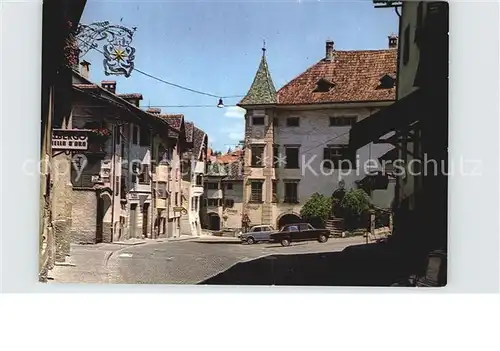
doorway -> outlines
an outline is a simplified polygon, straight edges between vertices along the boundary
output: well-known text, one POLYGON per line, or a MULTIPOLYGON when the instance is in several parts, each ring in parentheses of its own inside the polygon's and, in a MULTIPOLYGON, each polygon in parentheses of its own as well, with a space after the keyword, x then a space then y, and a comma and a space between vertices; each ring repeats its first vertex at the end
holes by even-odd
POLYGON ((299 223, 301 222, 301 218, 298 216, 294 214, 288 213, 290 214, 285 214, 280 217, 277 224, 278 224, 277 229, 278 230, 279 230, 284 226, 288 224, 292 224, 299 223))
POLYGON ((149 203, 145 203, 143 204, 142 219, 142 234, 144 238, 147 238, 148 236, 148 219, 149 203))
POLYGON ((95 242, 98 243, 102 243, 103 241, 103 229, 104 209, 104 201, 102 197, 98 196, 97 199, 97 206, 96 227, 96 233, 95 242))
POLYGON ((215 231, 219 231, 220 229, 220 218, 218 214, 214 213, 210 213, 208 214, 209 218, 209 229, 215 231))
POLYGON ((130 211, 130 238, 135 238, 136 236, 136 218, 137 204, 131 204, 130 211))

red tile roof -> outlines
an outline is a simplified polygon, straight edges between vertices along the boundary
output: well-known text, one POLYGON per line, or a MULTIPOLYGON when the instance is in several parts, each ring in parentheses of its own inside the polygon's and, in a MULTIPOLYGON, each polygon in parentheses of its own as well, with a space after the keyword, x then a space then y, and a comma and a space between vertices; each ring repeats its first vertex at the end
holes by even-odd
POLYGON ((180 114, 162 114, 157 117, 167 122, 170 126, 178 131, 180 131, 181 126, 184 119, 184 115, 180 114))
POLYGON ((138 99, 142 100, 143 98, 142 94, 138 93, 126 93, 124 94, 117 94, 120 98, 127 99, 138 99))
POLYGON ((84 89, 98 89, 98 85, 94 84, 88 84, 74 83, 73 86, 77 88, 84 89))
POLYGON ((202 150, 207 147, 206 142, 207 135, 204 131, 193 125, 192 132, 192 137, 191 137, 193 144, 193 151, 195 154, 198 159, 201 155, 202 150))
POLYGON ((395 77, 397 66, 397 49, 384 49, 382 50, 340 51, 334 51, 334 61, 321 60, 281 88, 278 92, 278 104, 301 104, 368 101, 378 101, 395 100, 395 88, 380 89, 380 79, 387 74, 395 77), (322 79, 334 84, 328 92, 312 92, 317 88, 317 84, 322 79))
POLYGON ((186 141, 189 143, 193 142, 193 135, 194 123, 192 122, 186 122, 185 125, 186 141))
POLYGON ((159 108, 150 108, 146 109, 146 112, 154 114, 159 114, 161 113, 161 109, 159 108))

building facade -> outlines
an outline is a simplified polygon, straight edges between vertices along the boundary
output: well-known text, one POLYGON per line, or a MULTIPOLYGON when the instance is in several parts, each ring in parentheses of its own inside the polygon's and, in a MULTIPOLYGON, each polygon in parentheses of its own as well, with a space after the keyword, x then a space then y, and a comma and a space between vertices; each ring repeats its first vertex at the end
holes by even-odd
MULTIPOLYGON (((166 114, 158 113, 157 116, 162 120, 166 122, 173 131, 168 134, 173 138, 172 145, 168 150, 168 161, 159 168, 163 171, 161 180, 168 180, 166 184, 167 187, 166 192, 167 192, 166 203, 164 207, 157 208, 161 213, 159 217, 167 219, 163 226, 167 226, 163 230, 167 238, 178 238, 181 234, 181 221, 182 216, 187 214, 185 208, 186 202, 182 196, 183 184, 182 173, 183 175, 183 154, 187 151, 186 132, 186 126, 183 114, 166 114)), ((159 221, 159 219, 155 219, 155 223, 159 221)))
POLYGON ((398 52, 398 76, 397 101, 392 105, 374 114, 351 130, 350 137, 350 148, 356 149, 377 140, 390 131, 394 132, 391 141, 397 150, 397 157, 405 166, 404 171, 397 176, 395 203, 394 228, 393 239, 401 244, 398 248, 414 256, 421 255, 420 259, 433 250, 447 250, 447 214, 448 198, 447 193, 448 155, 448 77, 449 55, 449 5, 445 2, 422 2, 381 2, 384 7, 394 7, 400 21, 399 34, 401 41, 398 52))
POLYGON ((202 207, 202 199, 204 191, 204 182, 207 154, 208 136, 204 131, 195 126, 193 122, 186 122, 186 149, 183 155, 182 181, 183 215, 181 218, 181 232, 183 235, 202 236, 202 229, 200 215, 202 207))
POLYGON ((48 0, 43 2, 42 26, 43 44, 42 53, 41 126, 41 138, 40 151, 41 167, 40 171, 39 226, 39 249, 38 270, 39 280, 45 283, 49 271, 54 267, 57 255, 59 261, 63 261, 69 251, 69 245, 62 245, 59 240, 56 244, 55 226, 53 214, 53 185, 54 177, 53 168, 52 129, 61 127, 65 120, 69 116, 71 109, 71 79, 72 67, 78 59, 77 49, 73 35, 77 27, 86 4, 86 0, 48 0))
POLYGON ((223 230, 235 232, 242 230, 243 202, 243 164, 242 153, 238 151, 236 153, 223 155, 218 157, 214 156, 212 161, 207 166, 207 174, 205 184, 205 192, 204 201, 206 208, 206 213, 204 218, 205 228, 212 230, 223 230))
POLYGON ((88 149, 72 156, 70 165, 71 169, 71 180, 68 187, 63 185, 67 180, 62 181, 59 188, 69 190, 70 197, 66 196, 64 201, 59 201, 68 220, 71 224, 69 237, 72 242, 81 243, 115 242, 135 238, 153 237, 152 176, 152 144, 153 136, 160 135, 168 136, 170 126, 158 117, 139 108, 142 94, 117 94, 115 81, 103 81, 100 85, 92 83, 89 79, 89 63, 83 61, 81 73, 73 72, 73 107, 70 122, 66 125, 67 129, 87 131, 88 137, 88 149))
MULTIPOLYGON (((376 111, 392 104, 395 99, 395 85, 397 50, 397 37, 390 35, 387 49, 376 50, 340 51, 335 49, 333 41, 326 41, 325 57, 276 92, 268 67, 264 50, 255 78, 247 94, 238 105, 246 109, 245 122, 245 139, 243 197, 244 201, 243 216, 248 218, 250 225, 269 224, 278 228, 287 223, 300 220, 300 208, 314 192, 329 196, 338 188, 340 180, 344 183, 346 188, 357 188, 359 183, 382 170, 379 164, 367 160, 376 160, 394 147, 389 144, 370 144, 352 153, 348 147, 350 128, 376 111)), ((384 190, 369 189, 372 200, 379 207, 390 208, 393 197, 394 180, 390 180, 384 190)))

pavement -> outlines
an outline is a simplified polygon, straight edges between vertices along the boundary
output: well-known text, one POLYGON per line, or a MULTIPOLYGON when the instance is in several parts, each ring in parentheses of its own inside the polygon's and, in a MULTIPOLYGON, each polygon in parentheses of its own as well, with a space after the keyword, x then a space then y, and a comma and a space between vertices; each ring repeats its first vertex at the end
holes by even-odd
POLYGON ((88 245, 72 245, 71 254, 66 265, 58 265, 49 273, 49 282, 66 283, 115 283, 138 284, 198 284, 229 269, 238 263, 251 261, 262 257, 279 254, 285 255, 340 251, 348 246, 364 242, 364 238, 355 238, 331 239, 326 243, 310 242, 293 244, 288 247, 282 247, 278 244, 265 243, 252 245, 234 244, 240 242, 235 238, 213 237, 186 238, 181 237, 177 239, 156 239, 134 240, 123 243, 88 245))
POLYGON ((180 236, 179 238, 159 239, 132 239, 111 243, 103 243, 91 245, 71 244, 71 255, 62 263, 56 263, 55 267, 49 272, 48 282, 69 283, 110 283, 114 281, 113 272, 108 269, 108 262, 111 256, 117 252, 133 246, 157 244, 167 242, 180 242, 196 239, 191 236, 180 236))
POLYGON ((287 248, 274 244, 241 245, 239 238, 223 237, 198 237, 183 236, 173 239, 135 239, 107 244, 103 243, 94 245, 71 245, 71 256, 62 264, 57 264, 49 274, 49 283, 131 283, 197 284, 228 269, 239 262, 244 262, 275 253, 301 253, 338 250, 364 239, 358 238, 332 239, 325 244, 313 242, 307 243, 297 243, 287 248))

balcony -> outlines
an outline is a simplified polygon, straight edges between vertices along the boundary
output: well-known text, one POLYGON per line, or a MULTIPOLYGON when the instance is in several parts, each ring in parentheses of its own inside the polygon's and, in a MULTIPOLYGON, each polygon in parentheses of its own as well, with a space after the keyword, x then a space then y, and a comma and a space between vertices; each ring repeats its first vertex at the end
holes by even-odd
POLYGON ((153 176, 153 180, 159 182, 168 182, 169 178, 169 166, 159 164, 156 168, 156 172, 153 176))
POLYGON ((199 161, 197 161, 196 164, 194 172, 198 174, 204 174, 205 172, 205 162, 199 161))
POLYGON ((197 196, 201 196, 202 195, 204 191, 204 187, 203 186, 193 185, 191 189, 191 195, 195 197, 197 196))
POLYGON ((206 192, 206 197, 209 199, 222 199, 223 196, 222 191, 221 189, 207 189, 206 192))
POLYGON ((159 209, 166 209, 167 205, 167 199, 166 199, 158 198, 160 199, 156 199, 156 208, 159 209))

